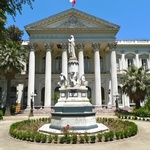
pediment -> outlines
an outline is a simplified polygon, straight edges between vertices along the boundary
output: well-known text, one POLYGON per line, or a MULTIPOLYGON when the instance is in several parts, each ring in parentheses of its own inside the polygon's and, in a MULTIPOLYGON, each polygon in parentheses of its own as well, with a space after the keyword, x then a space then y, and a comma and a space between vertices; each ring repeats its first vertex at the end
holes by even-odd
POLYGON ((46 30, 57 30, 69 29, 67 30, 75 29, 84 30, 82 29, 94 30, 92 29, 101 30, 119 30, 120 27, 119 26, 104 20, 88 14, 73 8, 72 8, 68 10, 57 14, 44 19, 38 21, 33 23, 26 26, 25 27, 26 30, 46 30))

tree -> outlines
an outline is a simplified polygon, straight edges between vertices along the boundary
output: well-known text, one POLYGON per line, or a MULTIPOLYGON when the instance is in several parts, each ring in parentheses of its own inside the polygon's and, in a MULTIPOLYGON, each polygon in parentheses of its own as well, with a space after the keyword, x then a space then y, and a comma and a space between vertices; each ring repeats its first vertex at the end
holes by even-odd
POLYGON ((127 94, 128 97, 129 95, 130 100, 133 100, 136 105, 137 110, 139 107, 140 109, 140 102, 144 101, 144 100, 146 96, 149 92, 150 85, 150 81, 149 70, 144 68, 144 67, 137 68, 136 66, 132 66, 130 67, 126 70, 124 70, 125 74, 124 72, 122 80, 123 88, 123 93, 127 94))
POLYGON ((10 26, 6 31, 6 33, 7 33, 5 38, 7 39, 4 44, 0 44, 0 73, 5 76, 5 77, 7 81, 7 89, 6 104, 6 108, 5 115, 10 115, 10 96, 11 80, 14 79, 15 75, 22 72, 21 71, 24 69, 24 62, 28 61, 27 60, 27 53, 23 48, 21 44, 21 41, 22 31, 18 29, 20 28, 14 26, 10 26))
POLYGON ((22 5, 28 4, 32 9, 32 2, 34 2, 34 0, 0 0, 0 38, 2 33, 5 29, 5 27, 4 27, 6 23, 7 18, 6 16, 6 12, 9 16, 10 14, 13 18, 14 19, 17 13, 17 11, 21 14, 22 9, 22 5))

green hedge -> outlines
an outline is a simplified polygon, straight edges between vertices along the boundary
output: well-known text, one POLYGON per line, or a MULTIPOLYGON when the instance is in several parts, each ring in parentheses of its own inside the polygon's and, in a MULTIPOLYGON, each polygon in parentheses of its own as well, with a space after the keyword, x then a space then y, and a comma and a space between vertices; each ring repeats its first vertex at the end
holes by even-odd
MULTIPOLYGON (((107 118, 97 118, 97 122, 99 123, 103 123, 107 126, 109 127, 109 126, 113 127, 113 130, 107 131, 109 132, 101 133, 101 132, 96 135, 95 134, 89 135, 86 133, 82 135, 78 135, 77 133, 68 132, 70 133, 66 136, 64 135, 59 136, 56 134, 45 135, 37 132, 38 128, 44 124, 47 123, 48 123, 52 120, 49 118, 39 118, 41 119, 27 120, 23 121, 14 123, 10 126, 10 128, 9 132, 12 137, 22 140, 31 141, 29 142, 48 143, 61 143, 61 144, 65 143, 69 144, 70 143, 74 144, 79 143, 86 143, 105 142, 110 141, 117 140, 130 137, 136 135, 138 131, 138 128, 136 124, 132 122, 128 121, 116 120, 117 119, 107 118)), ((68 131, 70 131, 69 128, 68 131)))
POLYGON ((3 112, 4 111, 0 110, 0 120, 3 120, 3 112))

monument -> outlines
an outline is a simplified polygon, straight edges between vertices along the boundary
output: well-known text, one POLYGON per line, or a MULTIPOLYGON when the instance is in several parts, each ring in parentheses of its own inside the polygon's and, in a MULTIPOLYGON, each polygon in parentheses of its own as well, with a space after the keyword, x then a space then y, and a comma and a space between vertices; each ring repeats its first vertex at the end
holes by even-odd
POLYGON ((70 130, 73 126, 73 129, 79 133, 85 133, 83 132, 90 133, 96 133, 100 131, 107 131, 108 129, 105 125, 101 124, 97 124, 94 110, 94 106, 90 103, 88 98, 87 97, 87 91, 88 81, 86 81, 84 74, 79 77, 79 63, 76 56, 75 51, 75 40, 73 35, 72 34, 69 40, 68 38, 68 50, 69 54, 68 69, 68 79, 62 72, 60 75, 60 81, 58 82, 60 94, 60 99, 59 97, 58 101, 54 107, 54 112, 51 113, 52 117, 51 120, 51 124, 47 125, 45 125, 39 129, 39 132, 54 133, 60 133, 62 129, 68 125, 70 126, 70 130))

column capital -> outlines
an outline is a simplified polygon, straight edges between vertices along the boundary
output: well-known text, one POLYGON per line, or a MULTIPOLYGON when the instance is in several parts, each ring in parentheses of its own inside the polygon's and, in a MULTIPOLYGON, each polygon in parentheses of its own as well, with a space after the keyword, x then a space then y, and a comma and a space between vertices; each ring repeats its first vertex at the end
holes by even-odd
POLYGON ((44 43, 44 45, 46 49, 47 50, 51 50, 53 47, 53 43, 44 43))
POLYGON ((33 49, 34 51, 37 46, 37 43, 29 43, 30 49, 31 50, 33 51, 33 49))
POLYGON ((60 43, 61 47, 62 50, 67 49, 68 49, 68 43, 60 43))
POLYGON ((110 50, 112 49, 116 49, 117 43, 118 42, 111 42, 113 43, 108 43, 108 46, 110 50))
POLYGON ((78 50, 83 50, 85 45, 84 43, 79 43, 75 44, 77 45, 78 50))
POLYGON ((99 50, 101 45, 101 43, 92 43, 92 48, 93 46, 94 50, 99 50))

